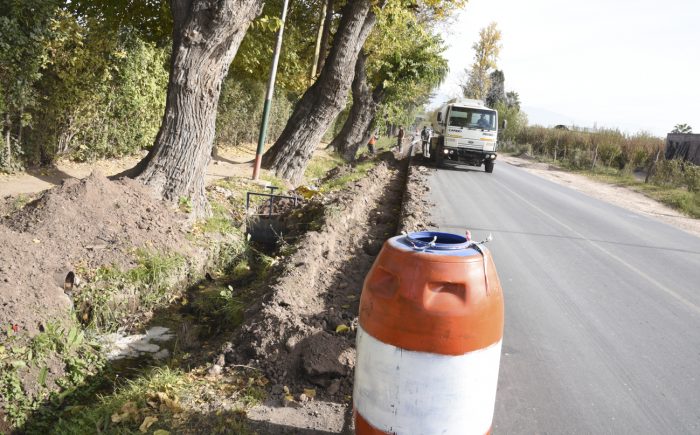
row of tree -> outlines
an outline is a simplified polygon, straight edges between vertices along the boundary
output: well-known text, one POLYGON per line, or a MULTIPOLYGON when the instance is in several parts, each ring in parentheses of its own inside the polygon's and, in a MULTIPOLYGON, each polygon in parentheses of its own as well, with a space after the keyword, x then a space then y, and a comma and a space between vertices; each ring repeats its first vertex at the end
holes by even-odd
MULTIPOLYGON (((67 153, 80 157, 116 156, 148 147, 149 153, 129 174, 150 186, 166 200, 188 197, 199 215, 208 212, 204 191, 204 173, 216 140, 242 129, 240 113, 253 106, 269 67, 274 37, 283 1, 241 0, 171 0, 169 5, 159 0, 0 0, 0 111, 3 120, 2 167, 11 168, 21 161, 50 163, 54 156, 67 153)), ((297 183, 320 140, 351 100, 346 121, 332 145, 349 159, 353 159, 359 146, 364 144, 378 120, 404 120, 429 97, 431 90, 448 72, 441 41, 434 28, 467 1, 427 0, 300 0, 291 2, 279 74, 276 141, 264 157, 263 164, 277 175, 297 183)))

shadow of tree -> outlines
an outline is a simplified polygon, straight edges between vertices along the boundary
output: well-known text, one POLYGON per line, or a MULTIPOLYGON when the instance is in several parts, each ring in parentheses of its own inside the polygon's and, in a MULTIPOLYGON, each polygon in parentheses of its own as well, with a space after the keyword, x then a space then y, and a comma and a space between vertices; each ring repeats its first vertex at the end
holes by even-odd
POLYGON ((66 179, 76 178, 71 175, 61 170, 54 166, 49 167, 39 168, 34 168, 26 170, 26 174, 45 182, 55 185, 61 185, 66 179))

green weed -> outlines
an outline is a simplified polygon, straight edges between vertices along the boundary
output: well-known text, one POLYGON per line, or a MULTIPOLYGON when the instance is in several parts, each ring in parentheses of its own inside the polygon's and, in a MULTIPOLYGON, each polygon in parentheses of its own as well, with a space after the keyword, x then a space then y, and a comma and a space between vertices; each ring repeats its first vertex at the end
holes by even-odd
POLYGON ((178 201, 178 205, 181 211, 185 212, 186 213, 190 213, 192 210, 193 206, 190 198, 189 197, 181 196, 178 201))
POLYGON ((666 183, 656 184, 659 182, 646 183, 638 180, 626 171, 618 171, 611 168, 597 168, 596 171, 584 171, 583 173, 594 179, 611 184, 628 187, 681 212, 691 217, 700 218, 700 192, 696 191, 691 191, 687 188, 679 187, 673 187, 666 183))
POLYGON ((318 155, 313 157, 309 163, 305 171, 305 178, 311 182, 322 179, 332 169, 338 166, 345 164, 345 161, 339 156, 335 154, 331 154, 327 156, 322 156, 318 155))
POLYGON ((96 344, 86 338, 85 334, 75 325, 67 331, 55 324, 48 324, 44 331, 31 338, 22 333, 18 334, 9 329, 4 334, 3 345, 0 345, 0 398, 2 398, 4 411, 11 425, 19 428, 23 426, 29 414, 38 408, 47 399, 55 400, 61 397, 91 376, 104 365, 104 360, 98 351, 96 344), (46 384, 49 377, 48 358, 59 358, 64 365, 63 374, 53 381, 64 391, 50 394, 46 384), (28 381, 36 382, 38 389, 36 394, 31 395, 26 392, 22 380, 25 375, 28 381))
POLYGON ((370 160, 355 165, 350 172, 335 178, 330 179, 321 186, 321 192, 331 192, 339 190, 365 177, 371 169, 375 168, 378 162, 370 160))
POLYGON ((186 263, 184 257, 175 253, 160 253, 140 250, 136 252, 137 265, 132 269, 124 271, 114 266, 103 266, 93 273, 86 272, 89 282, 74 296, 74 304, 83 323, 101 332, 114 331, 135 313, 149 311, 172 300, 176 295, 172 288, 176 277, 182 273, 186 263))

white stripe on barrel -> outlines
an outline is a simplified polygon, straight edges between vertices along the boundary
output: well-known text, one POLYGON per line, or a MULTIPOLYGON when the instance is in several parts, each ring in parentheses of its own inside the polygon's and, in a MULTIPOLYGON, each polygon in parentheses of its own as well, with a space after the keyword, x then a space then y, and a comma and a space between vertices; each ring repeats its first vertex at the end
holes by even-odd
POLYGON ((495 402, 502 340, 488 347, 456 356, 445 355, 405 350, 379 341, 359 327, 357 333, 357 361, 355 369, 354 404, 356 411, 373 427, 387 433, 399 435, 430 434, 458 435, 473 434, 486 434, 491 428, 495 402))

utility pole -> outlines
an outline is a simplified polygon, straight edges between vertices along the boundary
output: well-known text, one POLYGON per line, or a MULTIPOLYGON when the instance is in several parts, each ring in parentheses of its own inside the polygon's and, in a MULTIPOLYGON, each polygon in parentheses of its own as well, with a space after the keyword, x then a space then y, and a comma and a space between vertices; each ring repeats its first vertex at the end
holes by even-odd
POLYGON ((264 149, 269 119, 269 115, 273 96, 279 59, 283 38, 284 29, 285 25, 289 0, 284 0, 281 19, 281 24, 277 34, 276 44, 273 56, 266 97, 264 105, 258 144, 255 160, 252 179, 256 181, 259 177, 262 156, 264 149))

